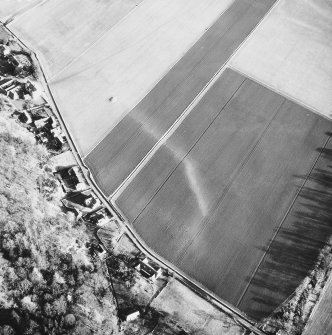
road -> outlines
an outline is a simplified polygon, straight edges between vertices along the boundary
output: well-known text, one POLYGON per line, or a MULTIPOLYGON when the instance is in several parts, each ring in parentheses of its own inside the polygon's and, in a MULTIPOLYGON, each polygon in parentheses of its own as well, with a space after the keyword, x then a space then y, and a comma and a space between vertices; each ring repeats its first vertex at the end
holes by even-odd
MULTIPOLYGON (((67 127, 55 101, 40 63, 37 55, 32 50, 33 61, 39 65, 42 76, 41 80, 44 87, 49 96, 49 102, 66 136, 72 152, 86 179, 91 188, 105 206, 119 222, 123 224, 128 235, 140 251, 149 257, 162 267, 172 273, 175 278, 199 295, 211 303, 217 306, 224 313, 231 317, 240 325, 255 335, 265 335, 265 333, 260 330, 255 326, 255 322, 249 318, 239 310, 230 304, 221 299, 191 278, 158 255, 140 238, 132 227, 124 217, 115 204, 107 199, 96 183, 91 173, 83 161, 79 153, 71 135, 67 127)), ((4 28, 21 43, 23 47, 27 49, 26 45, 6 27, 4 28)))

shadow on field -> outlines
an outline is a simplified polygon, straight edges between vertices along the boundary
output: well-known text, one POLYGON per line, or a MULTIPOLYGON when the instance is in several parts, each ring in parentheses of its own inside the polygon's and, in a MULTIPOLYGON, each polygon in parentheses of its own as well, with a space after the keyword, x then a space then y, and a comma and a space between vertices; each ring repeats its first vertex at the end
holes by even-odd
MULTIPOLYGON (((317 151, 322 152, 318 163, 310 175, 299 195, 295 204, 283 224, 277 236, 271 245, 265 258, 252 281, 247 292, 238 307, 243 310, 252 318, 259 320, 267 316, 292 294, 296 288, 314 267, 320 251, 332 234, 332 149, 317 148, 317 151)), ((306 176, 295 176, 298 186, 305 181, 306 176)))

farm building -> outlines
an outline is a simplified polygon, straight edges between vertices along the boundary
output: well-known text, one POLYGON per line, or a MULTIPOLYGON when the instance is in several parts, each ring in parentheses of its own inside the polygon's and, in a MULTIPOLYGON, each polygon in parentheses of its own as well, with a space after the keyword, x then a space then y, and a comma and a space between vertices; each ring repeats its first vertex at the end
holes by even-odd
POLYGON ((21 85, 16 80, 9 78, 4 78, 0 80, 0 93, 1 93, 7 96, 13 100, 20 99, 24 99, 24 96, 21 85))
POLYGON ((106 256, 107 255, 107 251, 103 245, 102 244, 98 244, 96 247, 95 249, 94 247, 94 252, 97 257, 99 257, 99 259, 103 260, 106 256))
POLYGON ((13 65, 18 66, 16 67, 23 68, 28 67, 32 65, 30 59, 30 57, 24 54, 14 54, 12 58, 13 65))
POLYGON ((157 279, 162 273, 162 269, 157 265, 147 258, 145 257, 143 260, 139 260, 139 263, 137 267, 136 266, 137 269, 144 277, 153 281, 157 279))
POLYGON ((67 140, 66 139, 65 135, 62 130, 60 126, 57 127, 52 129, 51 128, 51 133, 53 136, 53 138, 62 144, 66 143, 67 140))
POLYGON ((51 129, 57 125, 57 121, 51 116, 48 116, 41 118, 35 121, 35 127, 38 129, 46 128, 51 129))
POLYGON ((76 191, 68 193, 65 198, 61 200, 64 206, 68 209, 74 211, 78 218, 82 217, 83 215, 88 213, 99 207, 100 207, 101 203, 100 201, 90 189, 89 190, 81 191, 76 191))
POLYGON ((106 208, 102 207, 103 208, 96 209, 96 210, 86 214, 83 217, 84 220, 99 226, 101 226, 110 221, 111 215, 106 208))
POLYGON ((63 168, 55 172, 54 173, 54 174, 60 182, 65 192, 68 192, 72 190, 82 190, 87 187, 87 185, 83 176, 78 166, 73 166, 69 167, 63 168))
POLYGON ((29 125, 33 123, 33 120, 29 112, 25 110, 23 111, 19 114, 18 119, 21 123, 27 124, 29 125))

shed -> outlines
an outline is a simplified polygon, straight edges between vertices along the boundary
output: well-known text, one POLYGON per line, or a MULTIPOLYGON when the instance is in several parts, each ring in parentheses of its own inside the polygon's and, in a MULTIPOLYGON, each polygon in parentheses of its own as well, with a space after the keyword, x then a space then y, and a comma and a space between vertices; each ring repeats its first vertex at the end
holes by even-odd
POLYGON ((140 311, 138 310, 133 306, 128 308, 127 308, 119 313, 119 316, 122 321, 129 321, 127 322, 133 321, 139 317, 140 315, 140 311))

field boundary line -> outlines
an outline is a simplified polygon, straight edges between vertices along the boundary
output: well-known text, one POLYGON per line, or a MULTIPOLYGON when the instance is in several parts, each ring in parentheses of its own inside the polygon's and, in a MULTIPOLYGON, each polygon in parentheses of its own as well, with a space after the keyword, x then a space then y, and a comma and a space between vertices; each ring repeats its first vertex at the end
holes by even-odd
MULTIPOLYGON (((182 59, 190 50, 203 36, 208 31, 212 28, 212 27, 220 18, 230 7, 232 4, 224 10, 220 14, 211 24, 206 30, 202 32, 198 39, 196 39, 190 47, 184 52, 182 56, 178 59, 171 65, 170 66, 160 78, 155 81, 151 87, 145 94, 142 98, 140 98, 125 116, 129 114, 132 110, 136 108, 148 94, 150 94, 154 87, 160 83, 166 76, 182 59)), ((117 125, 119 123, 123 120, 121 119, 117 124, 111 127, 101 136, 99 141, 84 155, 83 159, 87 158, 96 148, 108 135, 117 125)), ((166 100, 169 96, 168 94, 166 98, 162 100, 162 102, 166 100)), ((177 87, 182 83, 180 83, 175 86, 177 87)), ((169 93, 171 93, 176 89, 174 89, 169 93)), ((201 60, 197 63, 198 64, 203 60, 201 60)), ((187 76, 185 79, 189 78, 187 76)))
POLYGON ((319 153, 311 166, 308 171, 305 178, 297 192, 295 194, 291 203, 282 218, 273 236, 259 262, 255 268, 243 292, 235 305, 237 307, 240 305, 250 286, 260 267, 268 253, 273 243, 280 231, 285 221, 293 207, 299 195, 302 191, 316 165, 328 143, 332 135, 328 135, 326 140, 322 148, 320 149, 319 153))
POLYGON ((305 103, 290 95, 260 80, 255 76, 250 75, 238 69, 231 64, 229 64, 229 68, 238 73, 267 88, 285 98, 290 101, 295 103, 304 108, 307 109, 313 113, 318 115, 330 121, 332 118, 320 112, 314 107, 310 105, 305 103))
MULTIPOLYGON (((158 105, 158 108, 176 91, 178 87, 182 85, 192 74, 193 73, 189 72, 182 81, 177 83, 170 91, 167 95, 168 96, 163 97, 161 101, 158 105)), ((127 147, 129 142, 136 134, 141 132, 141 127, 139 127, 135 129, 135 130, 117 152, 113 155, 112 160, 116 158, 121 152, 122 149, 127 147)), ((101 140, 93 148, 83 159, 87 158, 87 157, 98 145, 99 144, 107 137, 116 126, 117 125, 110 127, 110 129, 103 133, 107 135, 102 135, 101 140)), ((208 54, 209 54, 209 50, 204 53, 204 54, 202 58, 198 61, 192 69, 192 70, 196 70, 203 61, 208 54)), ((155 85, 159 85, 158 84, 162 79, 166 77, 166 76, 177 64, 177 63, 181 61, 181 57, 169 70, 165 75, 158 80, 157 80, 155 85)), ((233 26, 238 22, 234 21, 223 33, 223 34, 219 36, 222 37, 227 33, 228 33, 233 26)), ((152 88, 130 111, 126 116, 130 114, 147 95, 151 92, 153 88, 152 88)), ((212 74, 211 78, 207 81, 205 85, 201 90, 201 92, 204 88, 212 78, 219 70, 220 68, 217 71, 212 74)), ((196 93, 198 94, 189 102, 192 102, 200 92, 196 93)), ((224 62, 222 66, 227 63, 228 59, 224 62)), ((222 14, 221 14, 216 21, 220 18, 222 14)), ((123 120, 121 120, 116 124, 118 124, 123 120)), ((187 52, 190 52, 190 49, 188 49, 187 52)), ((151 117, 146 118, 149 120, 150 118, 151 117)), ((185 112, 185 110, 189 105, 184 109, 185 112)), ((180 118, 181 115, 177 117, 180 118)), ((173 123, 177 121, 175 119, 175 121, 173 123)), ((167 132, 167 128, 166 130, 165 132, 167 132)), ((229 8, 225 11, 226 12, 229 8)), ((208 29, 209 30, 212 26, 208 29)))
POLYGON ((62 68, 56 73, 51 76, 48 80, 52 85, 52 80, 73 64, 75 62, 79 59, 87 52, 92 48, 107 34, 111 31, 129 16, 133 11, 137 10, 137 6, 138 7, 146 0, 142 0, 139 4, 135 5, 130 11, 117 22, 112 26, 108 27, 103 33, 99 34, 95 41, 92 43, 77 56, 70 61, 62 68))
MULTIPOLYGON (((122 18, 114 25, 108 28, 104 33, 100 34, 96 40, 90 45, 79 55, 67 64, 49 79, 50 83, 54 79, 61 73, 65 70, 80 58, 96 44, 101 40, 102 40, 104 36, 114 29, 125 20, 128 16, 132 14, 133 11, 137 10, 138 7, 142 6, 143 3, 147 1, 148 0, 142 0, 139 4, 134 7, 122 18)), ((202 36, 209 28, 210 30, 210 25, 208 29, 203 32, 202 31, 202 36)), ((92 149, 84 156, 86 156, 94 149, 92 149)), ((178 62, 176 61, 175 65, 178 62)), ((196 43, 196 41, 192 43, 196 43)), ((166 73, 169 71, 168 69, 166 73)), ((214 23, 217 19, 213 22, 214 23)), ((168 22, 172 20, 167 21, 168 22)), ((189 49, 191 48, 190 46, 189 49)), ((108 135, 104 136, 105 137, 108 135)))
POLYGON ((185 153, 181 159, 178 162, 165 179, 150 198, 145 205, 132 221, 133 226, 135 222, 142 213, 149 205, 153 200, 156 195, 163 187, 164 186, 175 171, 182 163, 194 148, 198 142, 201 138, 208 130, 221 113, 222 113, 232 99, 239 90, 246 80, 244 79, 237 89, 234 92, 218 113, 209 124, 198 137, 190 148, 187 153, 185 153))
MULTIPOLYGON (((224 191, 222 193, 211 206, 212 213, 214 213, 218 208, 227 195, 232 185, 235 180, 242 172, 245 167, 249 161, 264 137, 266 133, 277 116, 282 106, 285 102, 284 97, 281 103, 277 107, 269 121, 260 133, 250 150, 242 160, 240 164, 235 171, 233 175, 225 187, 224 191)), ((202 226, 200 229, 186 244, 184 248, 179 257, 179 261, 181 261, 185 255, 188 249, 196 238, 205 230, 207 224, 210 220, 209 216, 202 222, 202 226)))
POLYGON ((254 33, 260 25, 270 14, 274 8, 281 0, 276 0, 276 1, 267 12, 260 20, 252 30, 228 58, 215 73, 212 77, 186 108, 182 113, 174 122, 171 126, 149 151, 134 169, 128 176, 117 188, 112 194, 108 196, 109 199, 113 198, 117 199, 122 192, 122 189, 127 187, 133 178, 144 168, 147 163, 156 152, 160 146, 164 144, 167 140, 175 131, 186 117, 191 111, 200 101, 206 93, 220 77, 224 70, 224 69, 228 67, 229 62, 241 47, 254 33))
POLYGON ((31 7, 25 8, 27 9, 21 8, 23 9, 19 10, 10 16, 6 18, 5 23, 4 21, 3 25, 6 26, 10 24, 14 21, 18 19, 27 13, 31 10, 32 10, 37 7, 42 5, 49 1, 50 0, 40 0, 42 1, 37 3, 31 7))

